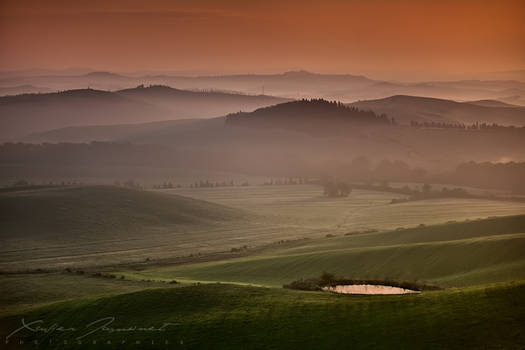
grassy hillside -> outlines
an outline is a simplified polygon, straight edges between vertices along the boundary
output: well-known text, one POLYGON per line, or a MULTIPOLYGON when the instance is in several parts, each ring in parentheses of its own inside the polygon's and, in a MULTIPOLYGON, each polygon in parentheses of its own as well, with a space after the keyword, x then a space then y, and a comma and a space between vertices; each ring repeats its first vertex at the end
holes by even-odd
POLYGON ((146 289, 173 286, 180 286, 165 283, 124 280, 119 277, 115 278, 98 277, 88 272, 83 273, 74 271, 70 272, 63 271, 49 273, 41 272, 18 274, 0 274, 1 291, 0 296, 0 315, 13 314, 28 309, 55 302, 86 297, 95 298, 108 295, 128 293, 146 289))
POLYGON ((152 192, 105 186, 91 186, 89 187, 63 187, 7 193, 0 195, 0 234, 2 238, 36 238, 59 239, 65 236, 73 237, 77 235, 108 238, 119 233, 143 232, 163 226, 211 224, 215 222, 231 220, 243 216, 240 211, 215 204, 179 196, 170 196, 152 192))
POLYGON ((402 226, 411 227, 421 224, 432 224, 499 215, 511 215, 525 212, 523 203, 499 202, 480 200, 433 200, 392 205, 388 204, 396 194, 355 190, 349 198, 323 198, 320 186, 291 186, 262 186, 204 189, 183 189, 171 191, 167 194, 105 186, 49 188, 0 194, 0 270, 62 269, 68 266, 107 265, 123 262, 179 258, 199 254, 226 251, 246 245, 251 248, 284 240, 323 237, 327 234, 341 235, 350 231, 370 229, 389 230, 402 226))
POLYGON ((106 186, 87 186, 85 187, 62 187, 4 193, 0 194, 0 238, 2 246, 0 250, 0 268, 47 268, 58 265, 64 267, 70 262, 103 263, 105 259, 118 261, 125 258, 143 259, 155 256, 159 251, 172 254, 185 250, 187 255, 191 250, 205 242, 212 245, 219 240, 225 243, 236 232, 220 237, 220 229, 232 225, 236 226, 250 217, 246 212, 211 203, 179 196, 169 196, 164 194, 106 186))
POLYGON ((135 341, 141 341, 140 348, 164 348, 167 341, 172 348, 196 349, 245 349, 247 345, 255 349, 277 348, 282 349, 334 349, 345 345, 354 349, 399 348, 419 349, 518 348, 525 343, 525 332, 521 329, 525 318, 525 308, 521 302, 525 287, 524 283, 423 293, 419 295, 389 296, 348 296, 317 292, 306 292, 225 285, 204 285, 184 288, 151 290, 92 300, 78 300, 46 307, 0 320, 1 335, 4 336, 20 326, 20 317, 24 317, 27 322, 42 320, 42 328, 55 324, 76 330, 48 334, 23 331, 9 338, 13 343, 23 339, 27 343, 36 339, 40 342, 39 349, 93 349, 93 340, 104 349, 136 348, 135 341), (162 331, 130 331, 110 332, 101 330, 90 335, 81 337, 96 327, 85 327, 90 323, 108 317, 116 318, 110 327, 120 328, 137 327, 161 327, 166 323, 170 324, 162 331))
POLYGON ((352 234, 347 236, 314 240, 297 247, 271 250, 259 255, 235 259, 197 264, 153 268, 142 271, 128 271, 123 273, 129 278, 141 279, 148 278, 163 280, 177 279, 195 281, 218 281, 265 285, 276 287, 301 278, 315 277, 326 271, 344 277, 360 279, 390 279, 431 282, 444 287, 454 287, 476 285, 525 279, 525 260, 523 253, 525 246, 525 216, 516 216, 469 222, 448 224, 384 232, 361 234, 352 234))

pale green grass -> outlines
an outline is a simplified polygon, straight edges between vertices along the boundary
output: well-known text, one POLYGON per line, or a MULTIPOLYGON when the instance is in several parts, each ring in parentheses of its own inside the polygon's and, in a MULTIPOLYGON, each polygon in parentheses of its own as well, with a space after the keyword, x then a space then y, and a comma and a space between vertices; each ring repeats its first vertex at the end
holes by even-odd
POLYGON ((400 227, 413 227, 420 224, 432 224, 493 216, 525 213, 525 203, 480 200, 444 199, 413 202, 394 205, 388 204, 397 194, 356 190, 347 198, 327 198, 322 196, 321 187, 312 185, 289 185, 285 186, 257 186, 196 189, 185 188, 168 191, 137 191, 111 187, 86 187, 53 189, 0 195, 0 270, 16 271, 39 268, 61 270, 66 267, 80 267, 144 261, 149 259, 154 261, 222 251, 246 245, 250 247, 262 246, 282 240, 323 237, 328 234, 340 235, 352 231, 369 229, 390 230, 400 227))
MULTIPOLYGON (((401 227, 411 227, 421 224, 432 225, 454 220, 459 221, 490 217, 525 214, 525 203, 470 199, 435 199, 391 205, 390 200, 403 196, 395 193, 355 190, 346 198, 327 198, 322 195, 322 187, 315 185, 281 185, 279 186, 255 186, 228 188, 184 188, 165 191, 168 193, 177 194, 245 210, 266 216, 270 222, 281 222, 298 226, 324 230, 328 233, 344 233, 349 231, 370 229, 389 230, 401 227)), ((283 238, 287 234, 283 231, 283 238)))

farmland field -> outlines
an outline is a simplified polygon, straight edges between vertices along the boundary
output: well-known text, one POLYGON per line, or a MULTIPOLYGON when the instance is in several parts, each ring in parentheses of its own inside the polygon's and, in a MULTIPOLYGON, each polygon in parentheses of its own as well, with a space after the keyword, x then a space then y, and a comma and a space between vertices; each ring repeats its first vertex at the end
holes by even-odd
MULTIPOLYGON (((426 348, 505 347, 523 340, 524 334, 517 328, 525 319, 525 312, 518 302, 523 295, 525 276, 525 207, 524 203, 470 199, 441 199, 395 204, 389 202, 399 195, 383 192, 354 190, 348 198, 327 198, 322 196, 320 186, 292 185, 143 191, 105 186, 50 188, 0 194, 3 218, 0 257, 2 295, 0 299, 0 336, 7 336, 24 319, 81 328, 91 321, 106 317, 116 317, 116 325, 155 326, 166 322, 178 324, 173 331, 147 335, 135 333, 126 336, 127 341, 142 341, 141 348, 157 348, 167 340, 181 348, 243 348, 247 341, 261 348, 331 348, 342 341, 351 343, 356 348, 375 348, 394 343, 402 347, 424 344, 426 348), (344 296, 323 292, 308 292, 283 289, 282 285, 298 279, 316 277, 325 271, 346 278, 409 281, 438 286, 441 290, 402 296, 344 296), (430 331, 436 327, 454 336, 443 336, 430 331), (203 332, 214 335, 201 339, 203 332), (379 330, 381 337, 371 337, 379 330)), ((27 332, 13 338, 40 342, 42 349, 91 347, 66 333, 50 335, 27 332), (58 346, 48 340, 69 342, 58 346)), ((104 348, 119 348, 119 335, 102 332, 88 339, 104 342, 104 348)))
POLYGON ((290 248, 275 248, 264 253, 242 258, 196 264, 152 268, 131 272, 121 272, 131 279, 139 279, 178 280, 212 282, 216 281, 255 284, 278 287, 297 279, 316 277, 326 270, 343 277, 358 279, 390 279, 431 282, 442 287, 459 287, 525 279, 525 216, 515 216, 460 223, 456 223, 384 232, 359 234, 339 237, 310 240, 301 245, 290 248))
POLYGON ((286 0, 272 1, 94 0, 0 0, 0 350, 378 350, 525 349, 525 21, 525 0, 469 1, 392 1, 286 0))
POLYGON ((358 190, 354 189, 348 198, 328 198, 322 195, 322 187, 315 185, 277 185, 275 186, 256 186, 225 188, 186 188, 169 190, 165 192, 203 200, 231 207, 250 211, 267 217, 273 221, 315 229, 323 229, 325 233, 345 233, 350 231, 371 229, 389 230, 401 227, 411 227, 421 224, 434 224, 495 216, 525 214, 525 203, 486 200, 480 199, 434 199, 390 205, 391 199, 404 197, 395 193, 358 190))
POLYGON ((98 266, 149 260, 158 260, 230 250, 241 246, 258 247, 279 241, 323 237, 328 234, 341 235, 349 232, 367 230, 390 230, 402 227, 410 227, 494 216, 525 214, 525 203, 482 200, 478 199, 439 199, 391 205, 391 199, 400 196, 392 193, 356 190, 347 198, 327 198, 322 196, 321 187, 310 185, 262 186, 171 190, 166 193, 132 190, 107 186, 55 188, 0 194, 0 217, 2 221, 0 257, 0 270, 13 271, 36 269, 61 269, 67 266, 98 266))

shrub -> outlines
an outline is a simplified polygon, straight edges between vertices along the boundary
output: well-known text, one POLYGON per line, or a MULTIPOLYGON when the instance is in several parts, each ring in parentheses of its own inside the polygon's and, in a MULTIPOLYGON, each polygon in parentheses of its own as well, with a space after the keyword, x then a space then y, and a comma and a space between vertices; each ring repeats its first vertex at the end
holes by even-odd
POLYGON ((289 289, 301 290, 312 291, 316 291, 321 290, 318 279, 312 278, 314 279, 302 279, 295 281, 294 281, 289 284, 284 285, 283 287, 289 289))
POLYGON ((320 276, 320 281, 323 286, 331 285, 334 281, 335 280, 335 276, 332 274, 326 272, 322 272, 324 273, 320 276))

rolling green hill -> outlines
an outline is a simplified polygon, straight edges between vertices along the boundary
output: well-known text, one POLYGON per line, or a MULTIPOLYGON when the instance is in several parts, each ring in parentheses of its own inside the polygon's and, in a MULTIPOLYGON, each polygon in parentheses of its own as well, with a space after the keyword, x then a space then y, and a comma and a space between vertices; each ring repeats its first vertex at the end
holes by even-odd
POLYGON ((525 279, 525 216, 515 216, 460 223, 456 223, 376 233, 356 234, 341 237, 318 239, 293 248, 269 250, 262 254, 242 258, 206 263, 154 268, 142 271, 124 272, 128 277, 137 279, 149 278, 163 280, 216 281, 263 285, 277 287, 297 279, 315 277, 326 271, 344 277, 360 279, 390 279, 431 282, 443 287, 459 287, 525 279))
POLYGON ((524 282, 500 285, 423 293, 419 295, 385 296, 348 296, 317 292, 307 292, 226 285, 205 285, 171 289, 157 289, 92 300, 86 299, 57 304, 0 320, 1 337, 20 327, 21 317, 27 322, 42 320, 41 327, 49 327, 54 324, 75 330, 57 331, 51 333, 20 331, 8 339, 14 347, 22 339, 28 344, 37 340, 39 349, 91 349, 95 346, 105 349, 141 348, 146 349, 171 348, 198 349, 246 349, 247 343, 251 349, 332 349, 342 347, 357 349, 398 348, 416 349, 515 348, 525 343, 525 333, 522 326, 525 321, 525 308, 522 302, 525 286, 524 282), (106 329, 85 335, 112 318, 115 320, 106 329), (160 329, 166 324, 163 331, 130 330, 129 327, 160 329), (128 330, 110 332, 111 328, 128 330), (103 322, 88 326, 99 319, 103 322))
POLYGON ((241 210, 199 200, 144 191, 108 186, 81 186, 77 187, 60 187, 0 193, 0 269, 17 269, 66 267, 73 263, 86 265, 123 261, 127 259, 144 259, 162 254, 179 254, 181 250, 188 252, 203 244, 228 243, 228 237, 237 236, 237 232, 226 233, 221 236, 221 228, 240 225, 253 216, 241 210))
POLYGON ((211 203, 179 196, 172 196, 144 191, 108 186, 88 186, 84 187, 62 187, 39 190, 12 192, 0 195, 0 220, 1 224, 0 237, 5 238, 17 237, 58 239, 78 236, 105 237, 119 234, 138 233, 158 229, 162 226, 200 225, 237 219, 243 216, 241 211, 211 203))

